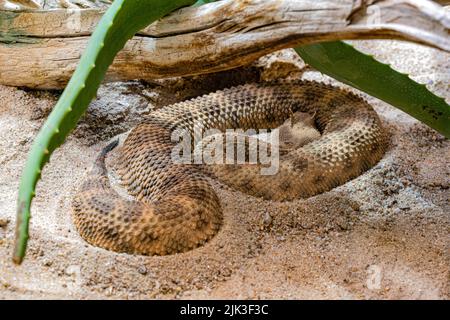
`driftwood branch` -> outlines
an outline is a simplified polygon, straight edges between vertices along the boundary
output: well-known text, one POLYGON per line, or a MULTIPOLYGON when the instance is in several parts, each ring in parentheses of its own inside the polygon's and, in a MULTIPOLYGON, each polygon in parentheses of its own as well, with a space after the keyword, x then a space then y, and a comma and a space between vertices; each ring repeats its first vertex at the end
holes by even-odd
MULTIPOLYGON (((149 79, 198 74, 224 70, 247 64, 265 54, 287 47, 337 39, 366 39, 383 38, 407 40, 450 51, 450 13, 434 2, 425 0, 251 0, 225 0, 194 8, 185 8, 174 13, 153 24, 134 37, 118 55, 107 73, 106 80, 149 79)), ((0 84, 52 89, 64 87, 75 69, 91 34, 102 14, 99 9, 77 10, 0 11, 0 84)))

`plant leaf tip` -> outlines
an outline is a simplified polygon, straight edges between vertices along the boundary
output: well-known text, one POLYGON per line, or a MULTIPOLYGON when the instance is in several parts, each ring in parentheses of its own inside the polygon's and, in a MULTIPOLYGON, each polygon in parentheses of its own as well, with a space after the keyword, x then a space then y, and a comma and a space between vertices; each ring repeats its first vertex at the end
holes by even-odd
POLYGON ((18 254, 14 254, 12 260, 15 265, 21 265, 23 261, 23 255, 18 254))

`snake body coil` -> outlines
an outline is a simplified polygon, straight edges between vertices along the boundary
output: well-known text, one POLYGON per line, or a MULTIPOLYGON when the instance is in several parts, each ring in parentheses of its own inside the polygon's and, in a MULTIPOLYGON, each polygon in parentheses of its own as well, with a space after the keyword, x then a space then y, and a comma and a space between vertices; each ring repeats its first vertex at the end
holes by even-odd
POLYGON ((110 186, 104 162, 106 154, 115 145, 110 145, 100 156, 88 178, 82 185, 73 202, 73 212, 75 224, 82 237, 91 244, 114 251, 150 255, 161 255, 187 251, 203 244, 217 233, 222 223, 222 213, 219 199, 210 183, 210 175, 236 189, 252 195, 278 201, 309 197, 327 191, 357 176, 378 162, 386 150, 386 137, 377 114, 367 102, 352 93, 322 83, 306 81, 294 81, 264 84, 249 84, 221 91, 165 107, 151 114, 151 118, 134 128, 128 136, 120 152, 118 173, 122 183, 135 200, 128 200, 122 197, 110 186), (199 165, 174 163, 170 157, 174 146, 171 136, 175 130, 186 130, 192 134, 195 127, 214 128, 223 131, 230 128, 255 129, 268 129, 277 127, 297 111, 310 113, 321 135, 319 139, 281 155, 278 174, 270 176, 260 174, 260 164, 199 165))

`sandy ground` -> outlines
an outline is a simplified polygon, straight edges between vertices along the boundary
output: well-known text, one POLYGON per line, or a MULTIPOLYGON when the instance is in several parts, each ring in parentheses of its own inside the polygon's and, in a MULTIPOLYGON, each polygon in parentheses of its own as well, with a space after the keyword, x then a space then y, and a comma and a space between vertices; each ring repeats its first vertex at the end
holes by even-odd
MULTIPOLYGON (((186 79, 176 79, 148 84, 136 82, 104 86, 76 131, 54 155, 44 171, 33 206, 29 247, 25 262, 20 266, 14 266, 11 261, 18 182, 31 142, 57 99, 58 93, 30 91, 0 85, 0 298, 50 299, 137 298, 203 298, 374 299, 449 299, 449 226, 450 142, 404 113, 376 99, 368 97, 391 134, 391 147, 380 163, 364 174, 340 187, 309 199, 285 203, 263 201, 216 185, 224 210, 224 226, 216 237, 205 246, 187 253, 161 257, 148 257, 114 253, 88 245, 79 237, 71 221, 70 210, 71 198, 106 139, 129 128, 156 107, 222 87, 266 77, 289 74, 299 63, 288 62, 275 64, 269 71, 254 66, 229 73, 186 79)), ((356 43, 357 47, 409 74, 449 101, 450 61, 447 54, 420 46, 396 42, 375 41, 356 43)), ((332 81, 313 71, 303 73, 304 78, 332 81)))

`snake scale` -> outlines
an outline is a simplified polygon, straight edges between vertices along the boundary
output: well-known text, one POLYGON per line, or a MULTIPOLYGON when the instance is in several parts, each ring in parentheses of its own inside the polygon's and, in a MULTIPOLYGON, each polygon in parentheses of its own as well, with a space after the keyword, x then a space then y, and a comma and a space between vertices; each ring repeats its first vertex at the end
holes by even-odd
POLYGON ((89 243, 113 251, 147 255, 164 255, 187 251, 202 245, 218 232, 222 223, 222 213, 220 201, 211 184, 211 176, 235 189, 251 195, 277 201, 305 198, 319 194, 342 184, 368 170, 382 158, 387 146, 387 136, 376 113, 364 99, 350 92, 318 82, 298 80, 272 83, 242 85, 164 107, 152 113, 150 117, 132 129, 120 150, 117 172, 122 184, 134 200, 124 199, 111 187, 104 159, 108 153, 117 143, 110 144, 97 159, 94 166, 73 200, 73 214, 75 226, 83 238, 89 243), (260 164, 232 164, 216 165, 182 164, 171 162, 171 151, 175 145, 170 136, 173 131, 182 129, 192 133, 195 126, 223 131, 229 128, 256 129, 272 129, 279 126, 295 112, 304 112, 310 114, 320 134, 320 138, 300 147, 281 153, 278 172, 274 175, 260 175, 260 164))

